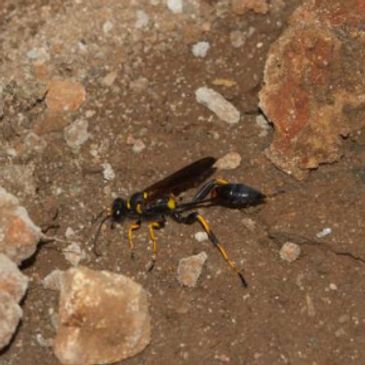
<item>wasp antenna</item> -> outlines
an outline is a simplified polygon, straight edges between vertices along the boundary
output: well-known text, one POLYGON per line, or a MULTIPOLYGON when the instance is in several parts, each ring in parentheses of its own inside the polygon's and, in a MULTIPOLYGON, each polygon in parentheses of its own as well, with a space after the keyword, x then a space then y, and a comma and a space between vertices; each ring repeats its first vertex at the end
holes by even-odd
POLYGON ((102 219, 99 225, 93 241, 93 251, 96 256, 101 256, 101 254, 97 249, 97 243, 102 227, 106 221, 112 217, 112 216, 113 215, 109 214, 102 219))

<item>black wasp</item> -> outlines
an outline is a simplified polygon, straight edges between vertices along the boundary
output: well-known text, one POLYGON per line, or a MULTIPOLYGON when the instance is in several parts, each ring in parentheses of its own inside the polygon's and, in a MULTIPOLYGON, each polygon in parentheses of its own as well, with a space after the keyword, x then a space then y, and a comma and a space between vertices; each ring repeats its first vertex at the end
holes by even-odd
POLYGON ((238 183, 231 183, 222 179, 213 179, 203 184, 192 199, 187 202, 177 202, 176 197, 184 191, 195 186, 213 174, 215 170, 214 166, 216 159, 212 157, 206 157, 188 165, 140 192, 136 192, 127 200, 119 197, 114 200, 111 209, 108 209, 107 215, 103 218, 97 231, 94 242, 95 255, 100 255, 96 249, 96 242, 104 222, 110 220, 114 223, 121 223, 127 218, 135 221, 130 226, 128 232, 128 239, 132 257, 134 248, 132 237, 133 231, 139 229, 143 221, 148 223, 149 235, 153 245, 153 256, 149 271, 153 268, 157 253, 157 243, 154 231, 164 226, 167 216, 179 223, 186 224, 200 223, 212 243, 218 250, 233 271, 237 273, 242 283, 246 287, 247 283, 244 277, 234 262, 229 259, 227 252, 212 231, 206 219, 195 209, 216 205, 232 208, 241 208, 251 205, 255 205, 263 201, 264 195, 260 192, 246 185, 238 183))

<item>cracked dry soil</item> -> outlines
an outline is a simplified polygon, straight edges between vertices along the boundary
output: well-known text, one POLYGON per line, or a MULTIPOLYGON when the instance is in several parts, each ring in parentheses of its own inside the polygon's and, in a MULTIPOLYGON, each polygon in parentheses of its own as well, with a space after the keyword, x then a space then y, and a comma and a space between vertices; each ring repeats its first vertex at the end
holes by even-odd
MULTIPOLYGON (((89 254, 84 264, 92 268, 120 272, 135 279, 149 291, 152 317, 152 342, 141 354, 122 362, 127 365, 148 364, 363 364, 365 360, 365 297, 364 200, 365 196, 364 139, 346 140, 345 156, 335 164, 322 166, 301 183, 277 170, 262 154, 271 141, 273 131, 263 136, 255 120, 265 58, 269 46, 280 34, 290 13, 299 2, 295 0, 275 14, 237 16, 223 9, 222 1, 201 1, 202 9, 197 18, 184 14, 177 17, 160 4, 155 7, 149 1, 127 2, 108 1, 105 7, 98 1, 25 1, 3 0, 0 6, 1 77, 16 80, 7 84, 4 114, 13 118, 1 118, 1 145, 21 150, 24 137, 47 111, 44 100, 25 86, 43 77, 79 80, 86 89, 87 99, 80 109, 63 115, 67 125, 78 119, 88 119, 89 138, 79 151, 72 151, 65 142, 62 122, 60 128, 40 135, 47 143, 44 150, 10 156, 0 155, 3 186, 20 197, 35 223, 61 237, 71 227, 76 233, 74 237, 89 254), (130 261, 125 226, 103 231, 99 243, 104 255, 97 260, 89 249, 95 229, 93 218, 118 195, 125 196, 152 183, 194 159, 210 155, 221 157, 230 151, 239 152, 243 163, 236 169, 220 173, 227 179, 246 183, 269 195, 277 191, 284 191, 267 199, 266 204, 244 210, 233 210, 217 207, 205 210, 205 215, 233 258, 244 271, 250 288, 244 290, 208 241, 198 242, 193 237, 200 227, 179 225, 171 221, 158 233, 159 255, 154 271, 147 274, 145 268, 151 254, 146 228, 135 234, 136 260, 130 261), (194 90, 219 78, 231 79, 237 82, 231 87, 213 86, 243 113, 240 124, 230 126, 219 120, 195 101, 194 90), (197 288, 183 288, 177 283, 176 272, 179 259, 205 250, 208 254, 208 260, 197 288), (288 263, 280 259, 279 249, 286 240, 301 245, 302 252, 298 260, 288 263), (50 56, 43 65, 34 65, 26 56, 29 50, 47 42, 50 56), (159 27, 135 30, 135 13, 142 8, 159 27), (240 48, 233 47, 228 38, 232 30, 246 30, 251 28, 255 30, 240 48), (195 58, 191 52, 191 44, 203 39, 212 45, 205 59, 195 58), (116 175, 115 180, 105 181, 101 172, 101 163, 110 163, 116 175), (147 148, 137 153, 126 142, 129 136, 142 139, 147 148), (132 88, 133 82, 143 77, 148 80, 147 86, 132 88), (116 71, 117 77, 111 85, 105 85, 105 76, 116 71), (320 239, 315 235, 328 226, 332 233, 320 239), (14 179, 14 165, 23 171, 23 178, 14 179), (109 32, 103 32, 103 24, 115 24, 109 32), (81 17, 81 6, 91 15, 81 17), (76 41, 80 42, 78 52, 73 48, 76 41)), ((40 247, 35 257, 24 265, 24 272, 32 279, 28 293, 23 303, 23 320, 10 347, 0 357, 1 365, 55 365, 57 361, 47 343, 55 334, 52 317, 57 308, 57 294, 42 288, 42 279, 54 269, 66 269, 70 265, 59 250, 63 244, 49 243, 40 247)))

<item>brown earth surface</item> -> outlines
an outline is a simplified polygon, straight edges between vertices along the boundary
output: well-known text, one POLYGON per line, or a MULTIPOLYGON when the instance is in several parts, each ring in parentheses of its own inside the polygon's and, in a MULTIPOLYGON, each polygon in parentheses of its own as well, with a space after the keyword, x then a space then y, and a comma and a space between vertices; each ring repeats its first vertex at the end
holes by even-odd
MULTIPOLYGON (((264 15, 248 12, 243 15, 234 14, 227 1, 190 1, 182 14, 172 14, 161 1, 92 1, 3 0, 0 4, 0 78, 4 100, 0 108, 0 141, 1 185, 20 199, 34 221, 50 234, 63 237, 68 227, 76 232, 72 239, 81 243, 88 255, 83 264, 94 269, 105 269, 132 277, 148 289, 152 320, 152 342, 143 352, 122 362, 127 365, 148 364, 365 364, 365 231, 364 227, 365 171, 365 130, 360 131, 357 137, 344 140, 345 150, 342 160, 311 172, 306 180, 299 182, 275 168, 263 154, 273 139, 273 130, 264 135, 256 122, 258 98, 267 51, 286 26, 287 18, 301 1, 293 1, 264 15), (153 272, 145 273, 152 252, 145 227, 135 234, 136 257, 133 262, 128 255, 127 224, 112 230, 103 230, 99 244, 104 256, 96 259, 91 250, 91 242, 96 229, 93 218, 117 196, 126 196, 156 181, 185 164, 204 156, 221 157, 232 150, 243 157, 239 168, 219 173, 227 179, 256 187, 269 196, 265 204, 243 210, 212 207, 203 212, 232 257, 243 270, 250 287, 244 289, 208 241, 199 242, 193 237, 202 227, 180 225, 170 221, 158 234, 159 256, 153 272), (66 111, 51 111, 44 98, 47 82, 54 79, 73 80, 82 84, 86 91, 86 98, 79 108, 66 111), (213 87, 242 112, 241 122, 233 126, 221 121, 195 100, 195 90, 202 86, 213 87), (196 289, 182 287, 177 280, 177 266, 180 259, 202 251, 208 252, 208 259, 196 289), (88 120, 88 140, 77 150, 71 149, 64 139, 64 128, 79 119, 88 120), (286 240, 300 244, 302 252, 298 260, 288 264, 280 258, 279 249, 286 240), (191 51, 192 45, 203 39, 211 45, 205 58, 196 58, 191 51), (233 47, 229 33, 240 29, 247 37, 242 47, 233 47), (143 10, 149 17, 149 25, 136 28, 136 10, 143 10), (102 163, 109 163, 117 176, 108 182, 103 177, 102 163), (129 142, 134 138, 143 140, 146 148, 137 154, 129 142), (36 130, 43 142, 26 144, 26 135, 36 130), (315 236, 325 228, 331 228, 331 233, 321 239, 315 236), (213 85, 216 79, 228 79, 236 82, 213 85)), ((42 279, 54 269, 67 269, 70 265, 61 252, 62 243, 49 243, 40 247, 36 256, 23 265, 24 272, 31 278, 30 288, 23 302, 23 320, 10 346, 1 353, 0 365, 53 365, 58 364, 48 340, 55 336, 52 318, 57 310, 57 294, 42 287, 42 279)))

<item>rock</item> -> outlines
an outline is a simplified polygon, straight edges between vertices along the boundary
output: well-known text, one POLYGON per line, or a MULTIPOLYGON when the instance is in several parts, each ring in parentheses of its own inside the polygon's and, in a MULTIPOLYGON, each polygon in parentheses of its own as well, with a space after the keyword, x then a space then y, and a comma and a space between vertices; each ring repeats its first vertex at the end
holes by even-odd
POLYGON ((108 35, 113 28, 114 26, 112 22, 108 20, 106 21, 105 21, 102 27, 104 35, 108 35))
POLYGON ((207 55, 208 49, 209 51, 210 46, 209 42, 203 41, 197 43, 192 46, 192 52, 195 57, 198 57, 203 58, 207 55))
POLYGON ((133 152, 138 153, 142 152, 146 147, 145 143, 140 139, 137 139, 135 138, 131 135, 130 134, 127 138, 127 143, 128 145, 132 145, 132 148, 133 152))
POLYGON ((28 283, 28 278, 20 272, 16 264, 12 261, 4 254, 0 254, 0 350, 8 344, 16 330, 18 324, 22 316, 22 311, 18 303, 23 297, 27 289, 28 283))
POLYGON ((180 284, 185 286, 192 287, 196 287, 197 282, 201 274, 204 264, 208 257, 204 251, 196 255, 181 259, 179 262, 177 273, 177 277, 180 284))
POLYGON ((205 231, 202 231, 195 233, 195 238, 198 242, 202 242, 208 240, 208 235, 205 231))
POLYGON ((61 289, 62 277, 64 273, 64 271, 57 269, 55 270, 54 270, 50 273, 43 279, 42 283, 45 289, 53 290, 56 291, 60 291, 61 289))
POLYGON ((1 349, 8 345, 12 337, 15 332, 19 322, 22 316, 22 310, 12 296, 6 292, 0 290, 0 349, 1 349))
POLYGON ((210 110, 216 114, 220 119, 230 124, 235 124, 239 122, 240 118, 240 112, 229 102, 220 94, 214 90, 210 88, 206 87, 202 87, 197 89, 195 93, 197 102, 198 102, 204 105, 210 110))
POLYGON ((288 242, 284 243, 280 250, 280 255, 281 259, 286 260, 284 261, 292 262, 296 260, 300 255, 301 251, 301 249, 299 245, 291 242, 288 242))
POLYGON ((307 1, 294 12, 289 21, 290 25, 271 47, 266 62, 264 74, 264 86, 259 95, 260 101, 259 105, 267 117, 275 125, 275 133, 273 143, 266 151, 266 155, 277 167, 299 179, 305 178, 309 169, 314 169, 324 163, 333 163, 343 155, 342 136, 354 135, 365 126, 365 119, 362 115, 365 101, 365 88, 362 78, 353 76, 365 74, 365 65, 362 61, 365 56, 365 31, 362 26, 365 21, 364 7, 360 1, 353 6, 346 2, 339 2, 335 8, 331 2, 307 1))
POLYGON ((321 238, 326 237, 326 236, 331 234, 332 233, 332 229, 329 227, 327 227, 325 228, 321 231, 316 234, 317 239, 318 238, 321 238))
POLYGON ((80 261, 86 258, 85 252, 83 251, 78 243, 74 242, 71 242, 63 251, 63 253, 66 260, 72 264, 70 265, 77 266, 80 262, 80 261))
POLYGON ((82 84, 78 82, 69 80, 51 80, 48 85, 48 92, 46 96, 46 103, 48 107, 51 111, 59 112, 68 111, 74 111, 78 110, 80 106, 85 100, 86 96, 86 92, 82 84))
POLYGON ((12 260, 19 265, 23 260, 33 255, 41 236, 41 229, 32 222, 25 208, 20 206, 17 198, 0 187, 0 252, 5 254, 12 260))
POLYGON ((242 159, 240 155, 239 154, 234 152, 230 152, 221 158, 217 160, 213 167, 215 167, 220 170, 227 170, 236 169, 240 164, 242 159))
POLYGON ((267 136, 269 130, 271 130, 271 127, 268 122, 262 114, 256 116, 255 120, 256 122, 256 124, 261 130, 259 137, 263 137, 267 136))
POLYGON ((101 83, 105 86, 109 87, 112 86, 116 79, 118 75, 119 74, 115 71, 111 71, 113 72, 109 72, 106 76, 101 79, 101 83))
POLYGON ((229 36, 230 36, 230 40, 232 45, 234 48, 238 48, 242 46, 246 41, 246 35, 244 32, 236 30, 237 31, 232 31, 229 36))
POLYGON ((114 363, 134 355, 143 350, 150 343, 150 316, 148 310, 147 294, 141 286, 125 276, 105 271, 96 271, 83 267, 69 269, 62 275, 59 308, 59 316, 58 330, 54 343, 54 351, 60 362, 68 365, 114 363))
POLYGON ((28 283, 28 278, 20 272, 16 264, 12 261, 4 254, 0 254, 0 292, 5 292, 9 294, 13 298, 15 302, 19 302, 23 297, 27 289, 28 283))
POLYGON ((183 0, 167 0, 167 6, 170 11, 175 14, 182 13, 183 11, 183 0))
POLYGON ((90 136, 88 132, 88 121, 83 119, 79 119, 81 120, 77 120, 65 128, 64 133, 64 137, 68 146, 74 149, 77 149, 88 140, 89 136, 90 136))
POLYGON ((265 0, 232 0, 231 7, 232 5, 232 10, 235 14, 242 15, 246 13, 247 11, 252 10, 257 13, 262 14, 266 14, 269 10, 269 5, 267 1, 265 0))
POLYGON ((104 163, 102 164, 103 170, 103 177, 106 181, 110 181, 115 179, 115 173, 112 167, 109 163, 104 163))
POLYGON ((141 10, 137 10, 136 14, 136 18, 135 27, 138 29, 147 27, 147 26, 149 22, 149 17, 148 15, 145 11, 141 10))

